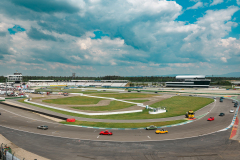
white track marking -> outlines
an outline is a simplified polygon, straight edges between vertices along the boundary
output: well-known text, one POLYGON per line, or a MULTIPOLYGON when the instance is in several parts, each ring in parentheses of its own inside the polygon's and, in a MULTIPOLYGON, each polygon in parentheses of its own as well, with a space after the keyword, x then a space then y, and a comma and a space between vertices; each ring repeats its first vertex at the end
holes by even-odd
POLYGON ((97 138, 101 137, 100 136, 99 134, 97 138))
POLYGON ((146 136, 150 139, 152 139, 148 136, 146 136))

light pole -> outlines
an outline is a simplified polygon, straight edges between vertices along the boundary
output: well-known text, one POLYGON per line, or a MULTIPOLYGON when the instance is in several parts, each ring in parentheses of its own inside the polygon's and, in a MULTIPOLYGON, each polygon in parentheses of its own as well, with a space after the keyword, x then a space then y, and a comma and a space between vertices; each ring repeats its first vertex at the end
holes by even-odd
POLYGON ((7 75, 6 77, 6 97, 7 95, 7 75))

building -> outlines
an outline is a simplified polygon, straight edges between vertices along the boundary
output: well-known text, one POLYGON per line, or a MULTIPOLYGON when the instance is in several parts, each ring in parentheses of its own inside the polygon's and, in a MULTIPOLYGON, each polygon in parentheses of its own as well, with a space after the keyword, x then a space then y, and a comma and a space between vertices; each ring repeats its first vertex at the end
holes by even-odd
POLYGON ((91 87, 124 87, 130 82, 127 80, 79 80, 63 81, 45 80, 28 80, 30 81, 26 84, 29 86, 74 86, 91 87))
POLYGON ((176 76, 176 81, 174 82, 166 82, 166 87, 197 87, 208 88, 210 84, 211 80, 212 79, 207 79, 206 80, 205 75, 183 75, 179 76, 176 76))
POLYGON ((8 82, 21 83, 22 81, 22 73, 14 73, 14 75, 10 75, 4 76, 7 78, 8 82))

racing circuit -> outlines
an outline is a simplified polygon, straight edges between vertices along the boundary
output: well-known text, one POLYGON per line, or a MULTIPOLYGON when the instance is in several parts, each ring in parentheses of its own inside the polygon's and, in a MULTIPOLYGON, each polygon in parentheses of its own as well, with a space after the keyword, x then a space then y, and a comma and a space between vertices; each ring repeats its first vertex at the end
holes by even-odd
MULTIPOLYGON (((108 129, 109 131, 114 132, 112 136, 99 135, 99 132, 104 129, 99 128, 71 126, 58 123, 44 117, 31 112, 12 107, 3 103, 0 104, 1 116, 1 125, 0 130, 3 135, 17 145, 29 151, 49 159, 120 159, 124 157, 128 159, 157 159, 161 158, 166 159, 183 159, 194 158, 198 159, 203 157, 209 159, 226 159, 234 159, 240 155, 240 152, 234 152, 230 157, 229 153, 240 147, 238 141, 229 140, 231 129, 230 124, 235 120, 234 116, 238 113, 238 108, 234 108, 235 113, 229 113, 229 110, 233 108, 232 100, 226 98, 223 102, 219 102, 219 97, 213 102, 200 110, 195 114, 206 115, 189 123, 182 125, 170 127, 166 127, 168 134, 155 134, 155 131, 140 129, 130 129, 126 130, 108 129), (49 130, 41 130, 35 128, 43 124, 48 126, 49 130), (214 121, 208 122, 207 117, 215 117, 214 121), (226 113, 224 117, 217 116, 222 112, 226 113), (192 154, 187 154, 188 151, 192 154), (65 156, 67 158, 61 158, 65 156), (235 149, 230 149, 232 147, 235 149)), ((21 104, 26 107, 69 118, 68 116, 39 108, 31 105, 21 104)), ((92 119, 94 121, 112 122, 114 120, 92 119)), ((12 103, 19 105, 19 102, 12 100, 6 100, 12 103)), ((164 118, 164 121, 174 120, 174 117, 164 118)), ((147 119, 143 121, 157 121, 160 119, 147 119)), ((83 119, 77 117, 81 120, 87 120, 87 118, 83 119)))

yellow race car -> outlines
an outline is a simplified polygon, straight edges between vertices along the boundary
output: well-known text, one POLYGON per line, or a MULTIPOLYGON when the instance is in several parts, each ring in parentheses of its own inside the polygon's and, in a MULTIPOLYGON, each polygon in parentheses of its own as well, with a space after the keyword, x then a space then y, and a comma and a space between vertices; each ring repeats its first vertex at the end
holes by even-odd
POLYGON ((164 134, 169 132, 165 129, 160 129, 162 130, 156 130, 155 133, 158 134, 164 134))

